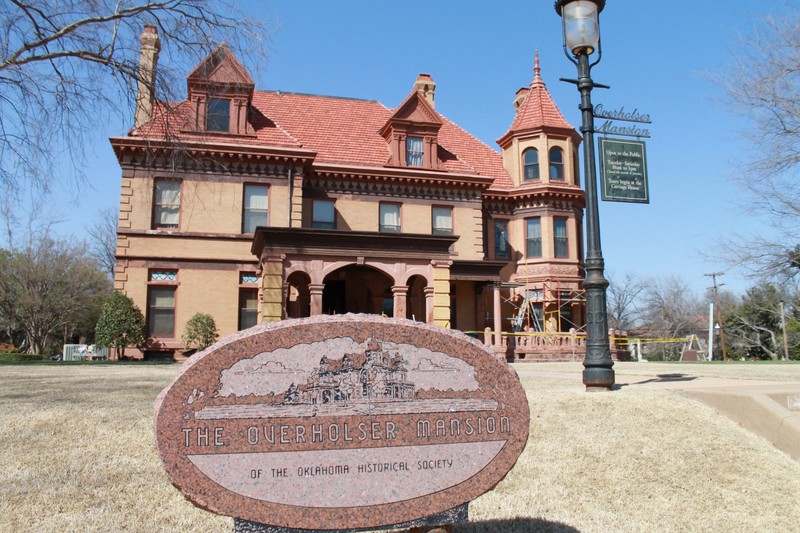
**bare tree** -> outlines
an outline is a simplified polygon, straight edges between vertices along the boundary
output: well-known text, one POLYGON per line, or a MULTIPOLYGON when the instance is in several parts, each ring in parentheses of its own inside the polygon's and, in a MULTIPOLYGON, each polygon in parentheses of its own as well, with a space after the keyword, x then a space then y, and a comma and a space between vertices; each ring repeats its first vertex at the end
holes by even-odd
POLYGON ((752 148, 747 150, 747 159, 739 182, 749 193, 746 206, 755 216, 767 216, 774 228, 774 235, 749 238, 744 242, 739 237, 727 243, 725 251, 730 261, 750 271, 754 277, 768 277, 779 280, 791 279, 800 273, 800 181, 797 174, 800 169, 800 9, 785 7, 780 18, 768 17, 756 22, 750 35, 746 37, 737 53, 735 67, 726 70, 724 85, 733 108, 742 113, 751 123, 747 131, 752 148))
MULTIPOLYGON (((665 339, 683 338, 691 334, 697 334, 703 332, 706 325, 707 314, 705 314, 704 304, 682 279, 672 276, 664 278, 650 280, 643 292, 643 312, 644 328, 649 336, 665 339)), ((656 345, 653 351, 666 358, 675 352, 674 348, 681 344, 674 344, 666 343, 661 345, 656 345)))
POLYGON ((109 281, 86 251, 83 243, 74 243, 67 239, 52 239, 48 235, 36 236, 30 235, 25 246, 0 252, 0 322, 22 333, 24 349, 33 354, 43 354, 57 335, 70 336, 71 332, 80 327, 97 315, 103 298, 111 288, 109 281))
POLYGON ((95 220, 86 229, 89 240, 89 251, 103 270, 113 279, 116 261, 115 257, 117 240, 117 223, 118 213, 115 208, 106 208, 97 213, 95 220))
POLYGON ((631 272, 627 272, 619 279, 613 274, 609 275, 609 285, 607 295, 607 311, 609 326, 617 330, 628 331, 639 323, 642 315, 640 297, 645 288, 644 283, 631 272))
POLYGON ((29 184, 45 190, 53 177, 56 158, 71 157, 75 178, 80 178, 86 139, 119 113, 129 118, 135 102, 138 87, 146 86, 162 103, 176 100, 169 90, 180 87, 178 71, 159 68, 156 81, 139 73, 140 34, 146 24, 154 26, 162 38, 163 48, 160 53, 169 56, 169 63, 181 72, 204 57, 222 40, 245 59, 263 51, 263 25, 240 15, 233 0, 128 0, 107 1, 87 0, 8 0, 0 4, 0 190, 8 196, 29 184))

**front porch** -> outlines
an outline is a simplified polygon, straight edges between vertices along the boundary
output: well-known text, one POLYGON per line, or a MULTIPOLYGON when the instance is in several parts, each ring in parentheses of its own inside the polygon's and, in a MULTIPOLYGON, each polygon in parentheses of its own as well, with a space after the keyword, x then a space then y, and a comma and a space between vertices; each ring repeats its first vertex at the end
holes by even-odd
MULTIPOLYGON (((483 338, 484 344, 497 354, 504 355, 509 362, 563 362, 582 361, 585 356, 586 333, 572 329, 567 333, 498 332, 499 334, 487 327, 484 331, 483 338)), ((609 341, 612 360, 617 361, 630 361, 630 352, 627 346, 627 333, 609 329, 609 341)))

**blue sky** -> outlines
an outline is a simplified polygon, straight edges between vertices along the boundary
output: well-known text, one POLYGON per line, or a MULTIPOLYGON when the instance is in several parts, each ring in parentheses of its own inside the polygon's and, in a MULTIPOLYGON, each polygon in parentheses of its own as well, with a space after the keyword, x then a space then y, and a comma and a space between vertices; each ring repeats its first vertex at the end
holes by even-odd
MULTIPOLYGON (((749 125, 727 110, 718 80, 736 57, 739 37, 751 31, 754 20, 780 8, 781 3, 732 0, 726 2, 609 0, 601 16, 602 60, 593 70, 594 81, 612 86, 610 90, 595 89, 592 101, 609 109, 637 109, 653 117, 647 147, 651 203, 647 205, 602 202, 600 208, 602 239, 607 271, 619 276, 629 271, 642 277, 676 275, 700 293, 710 284, 703 274, 725 269, 707 258, 721 237, 760 231, 764 226, 740 207, 747 199, 733 180, 748 149, 741 135, 749 125)), ((275 29, 268 44, 268 57, 257 64, 247 64, 258 88, 373 99, 393 108, 407 96, 418 73, 430 73, 437 83, 436 110, 494 148, 512 121, 515 90, 531 83, 534 51, 539 50, 543 79, 570 124, 579 127, 578 94, 575 86, 558 81, 560 77, 575 78, 575 68, 562 53, 560 21, 549 0, 459 1, 371 1, 274 0, 241 2, 244 9, 275 29)), ((57 231, 82 237, 96 210, 117 206, 121 173, 106 138, 125 133, 130 125, 121 122, 99 128, 95 146, 89 148, 88 188, 78 195, 59 190, 53 214, 62 221, 57 231)), ((720 280, 739 293, 751 284, 731 270, 720 280)))

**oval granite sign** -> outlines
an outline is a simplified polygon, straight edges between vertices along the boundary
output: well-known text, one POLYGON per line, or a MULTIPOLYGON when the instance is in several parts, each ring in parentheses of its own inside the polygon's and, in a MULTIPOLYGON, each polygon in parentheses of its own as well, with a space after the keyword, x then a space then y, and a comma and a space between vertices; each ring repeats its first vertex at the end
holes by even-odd
POLYGON ((483 345, 458 332, 401 319, 386 319, 372 315, 342 315, 283 321, 254 327, 226 338, 187 361, 177 377, 156 399, 155 442, 172 482, 196 505, 218 513, 275 526, 309 529, 342 529, 385 526, 410 521, 452 509, 490 490, 509 472, 524 448, 529 431, 529 410, 526 396, 513 369, 487 351, 483 345))

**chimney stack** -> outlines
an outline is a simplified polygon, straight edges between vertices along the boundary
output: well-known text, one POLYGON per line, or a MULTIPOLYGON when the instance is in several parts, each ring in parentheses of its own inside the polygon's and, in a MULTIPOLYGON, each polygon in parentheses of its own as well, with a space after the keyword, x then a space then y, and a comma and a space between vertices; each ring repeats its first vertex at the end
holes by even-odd
POLYGON ((423 96, 430 106, 435 109, 434 95, 436 84, 429 74, 420 73, 414 85, 414 89, 422 93, 423 96))
POLYGON ((519 89, 516 93, 515 99, 513 103, 515 110, 518 114, 520 108, 527 96, 529 91, 529 87, 524 87, 519 89))
POLYGON ((134 127, 137 128, 151 120, 155 98, 155 90, 156 72, 160 43, 156 27, 152 25, 145 25, 140 37, 141 49, 139 72, 138 88, 134 121, 134 127))

